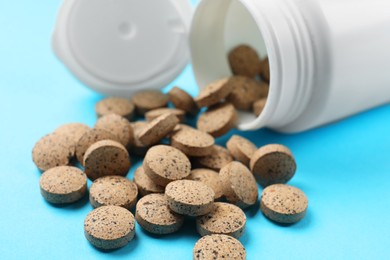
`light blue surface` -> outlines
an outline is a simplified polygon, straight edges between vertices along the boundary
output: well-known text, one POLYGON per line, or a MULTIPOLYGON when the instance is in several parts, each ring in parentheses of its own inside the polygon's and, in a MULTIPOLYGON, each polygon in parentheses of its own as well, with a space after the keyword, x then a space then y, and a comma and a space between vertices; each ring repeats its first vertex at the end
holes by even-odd
MULTIPOLYGON (((175 234, 164 237, 149 236, 137 226, 136 239, 124 248, 113 252, 103 253, 90 246, 83 234, 83 220, 92 208, 86 199, 74 205, 63 207, 54 207, 45 202, 39 193, 39 172, 31 161, 31 151, 34 144, 41 136, 54 130, 57 126, 69 122, 84 122, 91 126, 95 123, 94 104, 102 97, 83 86, 65 69, 52 53, 50 45, 50 36, 60 1, 0 0, 0 7, 0 156, 1 160, 0 179, 0 259, 151 259, 191 259, 193 245, 199 238, 191 221, 186 222, 186 228, 175 234)), ((267 130, 239 133, 254 141, 258 146, 269 143, 281 143, 289 146, 295 155, 298 165, 298 171, 291 184, 301 188, 309 198, 308 216, 298 224, 287 227, 278 226, 266 219, 256 206, 247 212, 248 220, 246 233, 241 240, 247 249, 248 259, 390 259, 390 253, 390 119, 390 106, 384 106, 329 126, 296 135, 281 135, 267 130)), ((187 68, 174 83, 190 90, 193 95, 197 92, 191 69, 187 68)), ((220 139, 220 143, 226 142, 227 136, 220 139)))

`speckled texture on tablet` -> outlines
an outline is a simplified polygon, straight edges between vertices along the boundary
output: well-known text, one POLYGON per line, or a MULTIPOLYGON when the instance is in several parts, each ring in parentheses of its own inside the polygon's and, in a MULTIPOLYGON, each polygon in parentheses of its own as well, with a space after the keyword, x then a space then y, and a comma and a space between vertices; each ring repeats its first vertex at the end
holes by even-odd
POLYGON ((288 185, 282 184, 275 184, 269 186, 263 190, 261 198, 260 208, 264 215, 270 219, 276 222, 287 224, 295 223, 302 219, 305 215, 307 210, 308 204, 308 200, 305 194, 299 189, 288 185))
POLYGON ((201 182, 189 180, 180 180, 169 183, 166 187, 165 192, 168 202, 169 208, 173 211, 179 214, 191 216, 200 216, 209 213, 214 207, 214 200, 215 194, 212 188, 201 182))
POLYGON ((246 221, 246 216, 242 210, 238 207, 234 205, 228 203, 220 202, 214 202, 214 209, 206 215, 198 217, 196 220, 197 229, 198 233, 202 236, 214 234, 223 234, 231 236, 237 238, 241 237, 245 229, 246 221))
POLYGON ((214 105, 218 103, 222 100, 226 98, 231 92, 232 90, 232 86, 231 84, 227 84, 229 79, 225 78, 226 79, 221 79, 211 83, 201 90, 199 94, 195 99, 195 101, 199 107, 206 107, 214 105))
POLYGON ((252 108, 253 109, 253 113, 257 116, 259 116, 262 112, 266 104, 267 100, 267 98, 264 98, 260 99, 254 102, 252 108))
POLYGON ((151 121, 156 118, 164 114, 169 113, 174 115, 178 118, 180 122, 184 122, 185 120, 185 111, 180 109, 170 108, 159 108, 147 112, 146 114, 145 112, 145 118, 147 121, 151 121))
POLYGON ((222 183, 225 196, 228 202, 232 203, 242 208, 246 208, 253 205, 257 202, 258 194, 258 189, 256 181, 253 175, 247 167, 243 164, 239 162, 234 161, 223 167, 219 173, 222 183))
POLYGON ((166 186, 169 182, 186 178, 190 174, 191 168, 191 164, 189 160, 186 155, 176 148, 165 145, 158 145, 149 149, 144 159, 143 163, 143 167, 145 174, 149 176, 155 183, 161 186, 166 186))
POLYGON ((75 143, 77 143, 83 134, 89 130, 90 129, 87 125, 80 123, 67 123, 69 124, 65 124, 57 128, 54 132, 55 133, 63 134, 66 136, 75 143))
POLYGON ((135 217, 139 225, 147 231, 151 233, 158 234, 169 234, 175 232, 180 229, 184 222, 184 217, 178 214, 173 212, 169 209, 167 200, 164 194, 151 194, 144 197, 138 201, 136 208, 136 213, 135 217))
POLYGON ((192 170, 190 175, 186 179, 197 181, 199 181, 207 185, 211 188, 212 188, 215 194, 215 198, 213 199, 217 200, 221 199, 223 195, 223 191, 222 182, 219 175, 216 171, 208 169, 204 169, 200 168, 201 169, 196 169, 192 170))
POLYGON ((87 178, 85 173, 79 169, 75 167, 69 166, 59 166, 50 169, 46 171, 41 175, 40 182, 40 190, 42 195, 48 202, 56 204, 71 203, 76 201, 82 198, 85 194, 87 190, 87 178))
POLYGON ((237 135, 233 135, 228 141, 226 144, 227 149, 228 149, 234 158, 238 161, 249 167, 250 160, 255 152, 256 152, 257 148, 252 142, 245 138, 237 135))
POLYGON ((41 138, 34 146, 32 152, 32 158, 35 164, 40 170, 44 171, 57 166, 68 165, 75 152, 75 146, 73 142, 65 135, 60 133, 51 133, 41 138))
POLYGON ((232 84, 232 92, 227 96, 226 100, 232 104, 233 104, 235 108, 242 110, 249 110, 252 108, 252 104, 257 100, 263 97, 266 97, 268 93, 268 85, 265 83, 256 81, 252 78, 241 76, 234 76, 228 80, 228 84, 232 84))
POLYGON ((164 193, 165 187, 156 184, 149 176, 145 174, 143 167, 144 166, 141 166, 136 169, 134 173, 134 177, 133 182, 137 185, 140 196, 145 196, 149 194, 156 193, 164 193))
POLYGON ((132 129, 133 127, 134 137, 134 142, 133 144, 128 151, 129 151, 130 154, 133 154, 139 156, 144 156, 149 148, 150 148, 150 146, 146 146, 140 142, 140 141, 138 137, 139 135, 148 124, 147 122, 143 121, 136 121, 138 122, 131 123, 132 129))
POLYGON ((280 183, 285 183, 289 181, 294 175, 296 170, 296 163, 294 158, 290 150, 286 147, 282 145, 276 144, 271 144, 259 148, 254 154, 251 159, 250 164, 250 168, 256 179, 263 187, 273 184, 280 183))
POLYGON ((86 150, 93 144, 99 141, 104 140, 110 140, 119 141, 117 137, 109 132, 106 131, 101 129, 91 129, 89 130, 83 134, 77 143, 76 148, 76 157, 79 162, 83 165, 83 160, 86 150))
POLYGON ((173 87, 169 92, 168 94, 171 101, 175 107, 184 111, 190 114, 191 115, 196 115, 199 111, 199 109, 191 95, 190 95, 185 91, 177 87, 173 87))
POLYGON ((240 45, 230 51, 228 58, 233 74, 238 75, 246 76, 252 78, 259 74, 261 69, 261 62, 258 54, 255 49, 247 45, 240 45))
POLYGON ((227 149, 223 147, 218 145, 214 145, 211 149, 213 150, 211 154, 207 156, 201 157, 194 157, 192 161, 193 163, 196 167, 205 168, 211 169, 218 172, 220 169, 229 163, 233 161, 233 158, 231 154, 227 149))
POLYGON ((169 100, 168 96, 160 91, 156 90, 145 90, 134 94, 131 99, 134 104, 136 108, 136 110, 139 115, 143 115, 147 112, 151 110, 163 107, 166 107, 169 100))
POLYGON ((85 171, 89 179, 94 180, 100 177, 112 175, 118 175, 123 176, 127 175, 131 164, 129 155, 127 151, 124 146, 117 142, 110 140, 102 140, 90 146, 86 152, 84 157, 84 161, 85 171))
POLYGON ((224 235, 220 235, 217 234, 205 236, 198 240, 194 247, 193 252, 193 260, 217 260, 221 259, 232 260, 246 260, 246 251, 242 244, 236 239, 230 236, 224 235))
POLYGON ((116 97, 110 97, 103 99, 97 103, 95 107, 95 111, 98 117, 99 117, 111 114, 116 114, 125 118, 129 120, 131 120, 134 114, 135 108, 134 104, 129 100, 124 98, 116 97))
POLYGON ((134 238, 135 232, 135 220, 133 215, 131 212, 124 208, 116 206, 103 206, 98 208, 97 208, 90 212, 85 219, 84 224, 84 232, 87 239, 91 244, 98 248, 105 250, 117 249, 126 245, 134 238))
POLYGON ((143 129, 138 135, 137 137, 141 143, 147 146, 148 145, 152 145, 158 143, 158 142, 169 134, 179 122, 179 120, 174 114, 166 113, 154 119, 146 125, 143 129))
POLYGON ((210 155, 212 152, 212 148, 215 142, 214 138, 210 135, 204 132, 185 126, 186 127, 181 127, 181 129, 172 133, 171 138, 171 145, 176 148, 180 150, 189 156, 200 157, 210 155))
POLYGON ((91 185, 89 194, 90 202, 94 208, 98 208, 97 207, 110 205, 119 206, 123 207, 131 211, 135 206, 137 201, 138 191, 137 185, 131 181, 124 177, 120 176, 105 176, 95 180, 91 185))
POLYGON ((197 128, 200 130, 208 133, 214 137, 219 137, 227 133, 231 129, 235 127, 237 119, 237 114, 236 110, 232 104, 228 103, 219 104, 211 107, 209 109, 199 116, 197 123, 197 128))
POLYGON ((116 136, 119 140, 119 142, 123 145, 128 149, 131 147, 134 142, 134 133, 129 121, 125 118, 115 114, 109 114, 98 119, 94 127, 97 129, 101 129, 111 133, 116 136))

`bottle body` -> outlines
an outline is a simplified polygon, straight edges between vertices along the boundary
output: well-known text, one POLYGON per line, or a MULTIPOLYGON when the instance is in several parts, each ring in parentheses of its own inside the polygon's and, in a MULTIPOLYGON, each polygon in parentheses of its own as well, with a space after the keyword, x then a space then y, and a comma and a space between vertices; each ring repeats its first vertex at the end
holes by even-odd
POLYGON ((390 66, 390 31, 390 2, 383 0, 296 0, 292 1, 282 0, 202 0, 193 18, 190 40, 194 72, 200 87, 214 80, 231 75, 227 57, 228 51, 237 45, 245 43, 257 49, 260 54, 269 58, 271 75, 270 90, 266 105, 261 115, 256 118, 248 113, 241 113, 240 117, 239 128, 245 130, 267 127, 283 132, 298 132, 331 122, 390 101, 390 73, 386 72, 390 66))

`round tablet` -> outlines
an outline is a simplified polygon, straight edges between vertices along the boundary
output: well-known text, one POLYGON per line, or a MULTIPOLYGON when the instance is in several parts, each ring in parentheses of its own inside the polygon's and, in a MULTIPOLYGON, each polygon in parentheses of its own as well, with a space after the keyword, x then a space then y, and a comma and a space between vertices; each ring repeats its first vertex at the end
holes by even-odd
POLYGON ((134 175, 134 183, 137 185, 139 193, 142 197, 153 193, 164 193, 165 187, 158 185, 152 181, 152 179, 146 175, 142 165, 135 170, 134 175))
POLYGON ((220 169, 229 163, 233 161, 233 157, 227 149, 223 147, 218 145, 214 145, 211 149, 213 150, 211 154, 207 156, 201 157, 197 157, 193 158, 193 163, 198 167, 211 169, 218 172, 220 169))
POLYGON ((201 182, 189 180, 179 180, 169 183, 166 187, 165 192, 168 202, 169 208, 173 211, 179 214, 191 216, 200 216, 209 213, 213 209, 214 205, 214 200, 215 194, 212 188, 201 182))
POLYGON ((156 184, 162 186, 166 186, 169 182, 186 178, 190 174, 191 168, 191 164, 189 160, 186 155, 176 148, 164 145, 158 145, 149 149, 145 156, 143 163, 143 167, 145 174, 149 176, 156 184))
POLYGON ((208 260, 223 259, 246 260, 246 251, 242 244, 236 239, 230 236, 224 235, 211 235, 205 236, 198 240, 194 247, 193 252, 193 260, 208 260))
POLYGON ((218 173, 218 172, 208 169, 204 169, 200 168, 202 169, 196 169, 192 170, 190 175, 187 178, 187 179, 201 182, 212 188, 215 194, 215 200, 218 200, 222 198, 223 194, 222 182, 218 173))
POLYGON ((234 205, 227 203, 220 202, 216 202, 212 211, 205 215, 197 218, 196 221, 197 230, 200 235, 203 236, 214 234, 223 234, 231 236, 237 238, 241 237, 245 229, 246 221, 246 217, 243 211, 238 207, 234 205))
POLYGON ((115 114, 111 114, 103 116, 102 117, 98 119, 94 127, 94 128, 99 129, 105 130, 105 131, 109 132, 118 138, 119 142, 128 149, 131 147, 134 142, 134 133, 129 121, 123 117, 120 116, 115 114))
POLYGON ((219 174, 221 179, 225 196, 228 202, 232 203, 242 208, 246 208, 256 203, 258 196, 258 189, 256 181, 253 175, 250 171, 246 166, 239 162, 232 162, 222 168, 219 174))
POLYGON ((132 96, 132 100, 135 105, 137 113, 140 115, 144 115, 147 112, 151 110, 163 107, 166 107, 169 100, 168 96, 159 91, 155 90, 148 90, 146 91, 142 91, 137 93, 132 96))
POLYGON ((54 167, 59 166, 68 165, 75 152, 75 147, 74 142, 70 140, 66 135, 59 133, 51 133, 41 138, 34 146, 32 152, 32 157, 33 161, 38 168, 43 171, 47 170, 54 167))
POLYGON ((84 133, 86 133, 90 129, 87 125, 80 123, 70 123, 63 125, 62 125, 53 132, 66 135, 68 138, 76 144, 84 133))
POLYGON ((164 194, 149 194, 138 201, 136 208, 136 213, 135 217, 138 223, 142 228, 151 233, 158 234, 169 234, 175 232, 181 228, 184 222, 184 216, 182 216, 173 212, 169 209, 167 200, 164 194))
POLYGON ((79 169, 75 167, 67 166, 59 166, 50 169, 46 171, 41 175, 40 182, 40 190, 42 195, 48 202, 56 204, 71 203, 76 201, 82 198, 85 194, 87 190, 87 178, 84 172, 79 169))
POLYGON ((100 177, 112 175, 116 175, 125 176, 128 172, 130 168, 130 160, 129 155, 127 151, 124 146, 117 142, 110 140, 102 140, 90 146, 87 150, 84 157, 84 161, 85 171, 88 177, 92 181, 100 177))
POLYGON ((236 160, 241 162, 242 163, 247 166, 249 166, 249 164, 250 160, 255 152, 256 152, 257 148, 254 144, 247 139, 243 137, 237 135, 233 135, 228 141, 226 144, 227 148, 236 160))
POLYGON ((280 223, 289 224, 297 222, 302 219, 305 215, 307 210, 308 204, 308 200, 305 194, 299 189, 288 185, 282 184, 275 184, 271 185, 264 189, 262 193, 260 206, 261 210, 265 216, 274 221, 280 223))
POLYGON ((111 133, 101 129, 91 129, 89 130, 83 134, 77 143, 76 148, 76 156, 78 161, 83 165, 83 160, 86 150, 93 144, 99 141, 104 140, 110 140, 119 141, 117 137, 112 134, 111 133))
POLYGON ((133 214, 126 209, 118 206, 102 206, 91 211, 87 216, 84 222, 84 232, 87 239, 92 245, 100 249, 107 250, 116 249, 126 245, 134 238, 135 232, 135 220, 133 214))
POLYGON ((264 108, 267 101, 267 98, 264 98, 260 99, 254 102, 252 107, 253 111, 253 113, 257 116, 259 116, 262 112, 264 108))
POLYGON ((231 93, 232 89, 232 85, 228 84, 229 78, 224 78, 226 79, 221 79, 211 83, 201 90, 199 94, 195 99, 196 104, 200 107, 206 107, 211 106, 217 104, 231 93))
POLYGON ((184 111, 194 116, 198 114, 199 110, 199 109, 191 95, 190 95, 185 91, 177 87, 173 87, 169 92, 168 94, 171 101, 175 107, 184 111))
POLYGON ((246 76, 252 78, 253 78, 260 72, 262 65, 258 54, 255 49, 247 45, 240 45, 235 48, 229 53, 228 58, 233 74, 238 75, 246 76))
POLYGON ((138 122, 131 123, 132 129, 133 127, 134 137, 134 142, 130 149, 129 148, 129 153, 139 156, 144 156, 150 147, 143 144, 141 142, 138 137, 139 135, 148 124, 147 122, 143 121, 136 121, 138 122))
POLYGON ((219 104, 209 108, 208 110, 199 116, 197 123, 197 128, 202 131, 208 133, 214 137, 218 137, 223 135, 227 133, 231 129, 235 127, 237 119, 237 113, 233 105, 229 103, 222 103, 224 104, 219 104))
POLYGON ((110 97, 103 99, 97 103, 95 107, 95 111, 98 117, 100 117, 111 114, 116 114, 125 118, 129 120, 131 120, 134 114, 135 108, 133 103, 129 100, 124 98, 116 97, 110 97))
POLYGON ((248 110, 252 109, 252 104, 257 100, 263 97, 266 97, 268 92, 268 85, 265 83, 261 83, 257 81, 252 78, 241 76, 235 76, 229 79, 228 84, 232 84, 232 92, 227 96, 226 100, 232 104, 233 104, 235 108, 242 110, 248 110))
POLYGON ((179 122, 179 120, 175 115, 168 113, 166 113, 156 118, 147 124, 139 134, 137 137, 142 144, 147 145, 152 145, 158 143, 158 142, 169 134, 179 122))
POLYGON ((252 172, 255 176, 258 182, 264 187, 272 184, 281 183, 285 183, 289 181, 294 175, 296 170, 296 163, 294 158, 290 150, 286 147, 282 145, 274 144, 270 144, 262 147, 257 150, 253 155, 250 162, 250 168, 252 172))
POLYGON ((172 133, 171 138, 171 145, 176 148, 180 150, 188 156, 199 157, 210 155, 212 152, 212 148, 215 142, 214 138, 210 135, 204 132, 188 127, 181 127, 181 129, 172 133))
POLYGON ((102 206, 112 205, 116 206, 120 206, 128 209, 129 210, 133 209, 136 205, 138 193, 138 189, 136 184, 124 177, 120 176, 105 176, 95 180, 92 184, 90 188, 89 198, 92 206, 96 208, 102 206))
POLYGON ((175 115, 179 120, 180 122, 184 122, 185 120, 185 111, 180 109, 170 108, 159 108, 147 112, 146 114, 145 112, 145 117, 147 121, 151 121, 156 118, 166 113, 175 115))

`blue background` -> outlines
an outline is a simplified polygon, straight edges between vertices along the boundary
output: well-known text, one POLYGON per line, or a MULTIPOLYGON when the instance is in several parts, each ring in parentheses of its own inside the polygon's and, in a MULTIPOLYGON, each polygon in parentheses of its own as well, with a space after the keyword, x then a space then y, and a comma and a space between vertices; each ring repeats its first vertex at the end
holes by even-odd
MULTIPOLYGON (((75 79, 55 57, 51 50, 50 39, 60 1, 0 0, 0 156, 1 160, 0 177, 0 259, 100 259, 107 258, 180 259, 191 259, 193 246, 199 237, 190 219, 186 227, 178 233, 162 237, 148 235, 137 226, 136 239, 123 249, 107 253, 98 251, 88 243, 83 234, 83 220, 92 208, 86 198, 80 202, 69 206, 55 207, 45 202, 39 192, 39 172, 31 161, 31 151, 34 144, 40 137, 62 124, 70 122, 84 122, 92 127, 95 121, 94 104, 103 97, 85 87, 75 79)), ((241 240, 247 249, 248 259, 390 259, 390 181, 390 106, 387 105, 321 128, 295 135, 282 135, 268 130, 240 133, 254 141, 258 146, 269 143, 281 143, 289 146, 295 155, 298 165, 296 176, 290 183, 302 189, 310 199, 307 217, 297 224, 287 227, 276 225, 265 218, 256 206, 246 212, 248 217, 247 230, 241 240)), ((195 96, 197 89, 189 66, 174 83, 187 89, 195 96)), ((223 144, 232 133, 218 141, 223 144)))

